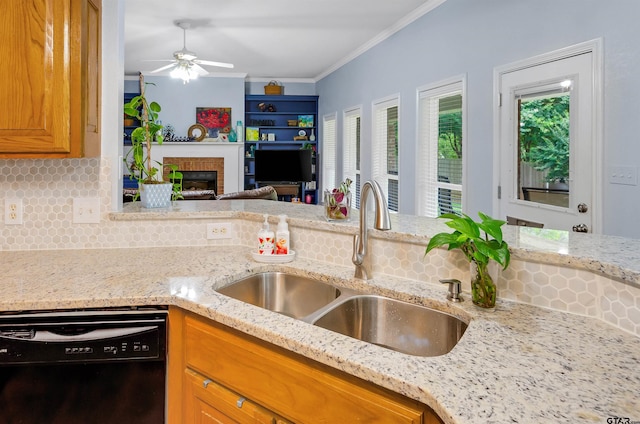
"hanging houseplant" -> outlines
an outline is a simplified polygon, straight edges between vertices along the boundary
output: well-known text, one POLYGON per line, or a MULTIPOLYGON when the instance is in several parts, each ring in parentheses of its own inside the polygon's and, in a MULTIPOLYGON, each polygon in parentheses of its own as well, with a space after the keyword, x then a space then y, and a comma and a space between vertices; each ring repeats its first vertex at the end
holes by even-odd
POLYGON ((463 252, 468 261, 476 267, 472 271, 471 279, 472 299, 474 304, 486 308, 494 308, 496 299, 496 286, 488 269, 489 261, 493 260, 506 269, 510 261, 510 254, 508 245, 503 239, 501 227, 506 221, 496 220, 480 212, 479 211, 480 222, 476 222, 467 215, 444 214, 440 218, 450 220, 445 224, 453 229, 453 233, 440 233, 433 236, 429 242, 425 252, 425 255, 435 248, 442 246, 448 246, 448 250, 459 249, 463 252), (484 232, 484 236, 480 233, 484 232))

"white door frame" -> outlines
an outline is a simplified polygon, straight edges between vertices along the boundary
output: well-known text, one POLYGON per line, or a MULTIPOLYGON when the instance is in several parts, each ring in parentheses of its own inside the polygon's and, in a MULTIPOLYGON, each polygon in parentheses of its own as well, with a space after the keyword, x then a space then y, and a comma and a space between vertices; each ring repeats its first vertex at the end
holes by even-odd
POLYGON ((502 167, 500 149, 500 121, 501 117, 500 108, 500 82, 503 74, 558 60, 585 53, 592 53, 593 61, 592 69, 593 77, 593 115, 590 119, 593 138, 591 157, 594 174, 590 207, 593 214, 592 227, 589 231, 598 234, 602 232, 603 188, 603 165, 604 161, 603 138, 603 66, 602 39, 598 38, 554 51, 504 65, 494 68, 493 83, 494 90, 493 111, 493 160, 494 164, 493 171, 493 214, 496 215, 500 209, 500 203, 498 189, 500 182, 500 171, 502 167))

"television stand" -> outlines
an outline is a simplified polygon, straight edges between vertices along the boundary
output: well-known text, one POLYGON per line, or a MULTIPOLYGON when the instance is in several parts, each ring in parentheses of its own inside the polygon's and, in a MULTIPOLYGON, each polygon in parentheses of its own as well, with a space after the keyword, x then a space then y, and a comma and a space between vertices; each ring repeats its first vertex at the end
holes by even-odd
POLYGON ((274 187, 279 196, 288 196, 299 197, 300 187, 299 185, 287 184, 275 184, 277 185, 272 185, 270 186, 274 187))
MULTIPOLYGON (((259 186, 263 186, 268 185, 274 188, 277 192, 278 200, 282 201, 286 201, 290 202, 294 197, 299 198, 302 196, 300 195, 301 189, 301 183, 293 183, 283 182, 275 183, 260 183, 259 186)), ((299 199, 303 202, 304 202, 304 199, 299 199)))

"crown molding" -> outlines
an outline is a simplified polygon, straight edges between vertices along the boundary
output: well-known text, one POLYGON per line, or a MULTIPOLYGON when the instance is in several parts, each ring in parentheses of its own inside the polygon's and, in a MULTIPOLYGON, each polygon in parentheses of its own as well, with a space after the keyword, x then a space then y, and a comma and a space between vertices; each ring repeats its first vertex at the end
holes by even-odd
POLYGON ((330 74, 380 43, 390 37, 443 3, 447 0, 430 0, 425 3, 398 21, 393 25, 380 33, 355 50, 315 77, 313 78, 315 82, 319 81, 330 74))

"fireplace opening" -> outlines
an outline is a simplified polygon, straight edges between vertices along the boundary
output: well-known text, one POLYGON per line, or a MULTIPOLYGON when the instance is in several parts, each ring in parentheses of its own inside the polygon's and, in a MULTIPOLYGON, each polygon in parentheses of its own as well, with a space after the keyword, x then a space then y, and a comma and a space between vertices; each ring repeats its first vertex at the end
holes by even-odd
POLYGON ((202 200, 215 198, 217 191, 217 171, 180 171, 183 175, 183 188, 182 192, 184 199, 195 200, 203 199, 202 200))
POLYGON ((217 192, 217 171, 180 171, 183 175, 183 190, 213 190, 217 192))

